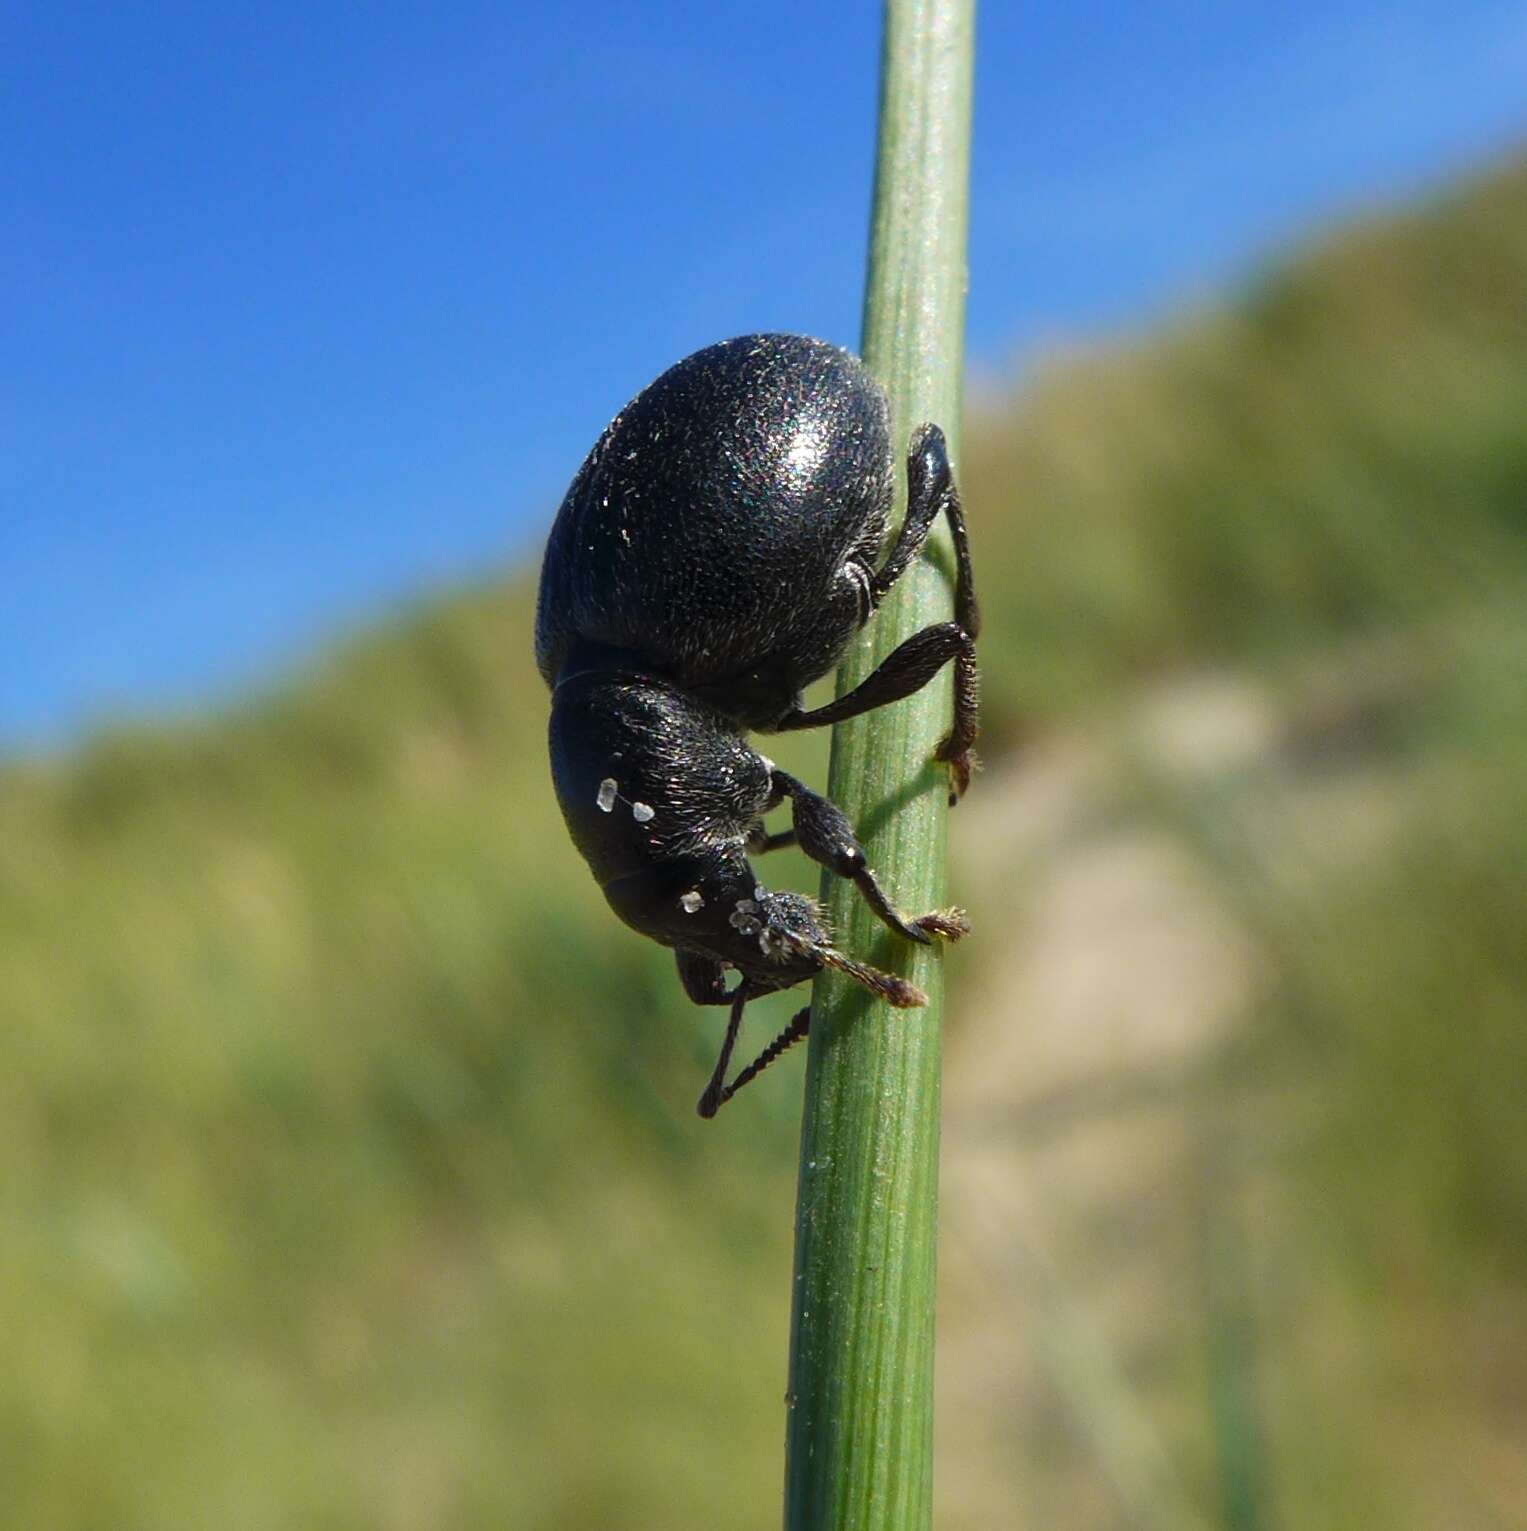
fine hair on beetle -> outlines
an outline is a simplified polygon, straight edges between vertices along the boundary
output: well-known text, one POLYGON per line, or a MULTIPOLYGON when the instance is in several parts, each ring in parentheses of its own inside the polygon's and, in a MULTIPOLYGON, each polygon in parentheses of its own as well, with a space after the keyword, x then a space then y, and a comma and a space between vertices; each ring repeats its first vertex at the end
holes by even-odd
POLYGON ((966 528, 942 430, 931 422, 914 429, 904 457, 892 446, 886 395, 858 360, 843 349, 806 337, 770 333, 723 341, 681 360, 635 397, 605 430, 574 477, 548 538, 537 602, 536 662, 553 695, 548 741, 554 787, 569 833, 617 915, 635 930, 673 949, 681 985, 695 1004, 730 1008, 721 1051, 697 1108, 707 1118, 810 1029, 809 1005, 728 1085, 726 1076, 746 1003, 835 968, 897 1008, 921 1006, 927 997, 910 981, 859 962, 835 943, 818 903, 802 894, 767 890, 748 859, 792 843, 828 871, 852 881, 875 914, 902 939, 917 943, 960 939, 969 929, 960 909, 907 916, 892 902, 842 811, 751 746, 746 735, 827 726, 910 696, 954 663, 952 724, 933 756, 948 767, 951 804, 967 789, 978 728, 975 642, 980 628, 966 528), (954 618, 913 633, 852 691, 805 711, 803 689, 829 671, 911 563, 940 515, 949 525, 955 552, 954 618), (896 474, 905 460, 908 511, 882 558, 896 474), (789 800, 791 828, 770 833, 764 818, 789 800))

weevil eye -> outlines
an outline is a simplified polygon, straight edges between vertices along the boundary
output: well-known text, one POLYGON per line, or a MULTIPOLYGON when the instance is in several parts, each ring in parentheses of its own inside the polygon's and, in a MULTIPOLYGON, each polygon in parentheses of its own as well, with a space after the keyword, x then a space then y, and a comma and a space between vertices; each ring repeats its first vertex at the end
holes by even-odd
POLYGON ((762 907, 764 918, 759 935, 760 945, 767 956, 791 956, 813 951, 829 943, 819 904, 802 894, 786 892, 765 896, 762 907))

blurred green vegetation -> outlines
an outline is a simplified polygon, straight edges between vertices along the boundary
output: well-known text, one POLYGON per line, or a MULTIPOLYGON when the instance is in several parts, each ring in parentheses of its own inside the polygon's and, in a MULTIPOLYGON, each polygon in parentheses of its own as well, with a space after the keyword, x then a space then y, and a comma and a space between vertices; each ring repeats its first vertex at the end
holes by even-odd
MULTIPOLYGON (((618 926, 566 842, 545 775, 545 693, 528 656, 533 581, 527 574, 409 612, 266 697, 197 724, 114 728, 62 762, 14 762, 0 774, 0 1462, 10 1523, 32 1529, 768 1526, 777 1521, 798 1072, 783 1064, 708 1126, 693 1117, 718 1018, 682 1003, 668 956, 618 926)), ((1131 344, 1052 359, 1011 394, 972 405, 964 470, 984 608, 989 771, 971 794, 1008 792, 1046 741, 1084 734, 1123 762, 1098 811, 1170 835, 1256 952, 1255 994, 1212 1066, 1177 1084, 1175 1109, 1215 1144, 1203 1184, 1159 1187, 1162 1208, 1211 1266, 1161 1317, 1159 1349, 1118 1367, 1204 1525, 1527 1526, 1527 828, 1527 163, 1519 163, 1271 269, 1233 303, 1131 344), (1204 673, 1254 679, 1287 726, 1236 771, 1178 776, 1130 752, 1132 707, 1154 688, 1204 673), (1303 789, 1339 777, 1352 794, 1310 818, 1303 789), (1362 854, 1325 854, 1350 828, 1362 854)), ((939 1483, 944 1526, 1025 1523, 1013 1481, 1046 1505, 1039 1473, 1107 1478, 1107 1440, 1072 1430, 1070 1454, 1025 1447, 1019 1418, 985 1485, 939 1483)), ((954 1053, 982 1037, 997 971, 1028 939, 1020 866, 1007 902, 975 906, 979 935, 951 963, 954 1053)), ((1068 1525, 1137 1523, 1108 1495, 1072 1499, 1068 1525)), ((822 781, 825 741, 807 740, 789 761, 822 781)), ((760 1042, 791 1006, 787 995, 750 1024, 760 1042)))

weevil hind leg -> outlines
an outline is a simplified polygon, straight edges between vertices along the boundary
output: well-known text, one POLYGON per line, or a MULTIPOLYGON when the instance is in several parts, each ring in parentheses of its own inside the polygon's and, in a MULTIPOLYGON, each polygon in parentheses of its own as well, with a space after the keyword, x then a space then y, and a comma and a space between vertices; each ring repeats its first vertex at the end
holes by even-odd
POLYGON ((877 604, 905 572, 925 542, 938 515, 943 512, 950 527, 956 560, 955 621, 974 639, 980 635, 980 613, 974 587, 968 533, 948 454, 947 440, 939 427, 929 422, 915 431, 907 458, 908 506, 895 542, 880 569, 871 578, 871 598, 877 604))
POLYGON ((877 605, 905 572, 927 539, 933 523, 942 512, 950 528, 956 558, 955 615, 953 622, 934 624, 909 637, 855 689, 819 709, 790 713, 778 726, 782 729, 798 729, 835 723, 901 699, 921 689, 951 659, 955 664, 953 723, 933 757, 949 766, 952 805, 967 789, 974 761, 972 749, 979 732, 978 673, 974 647, 982 624, 974 585, 968 533, 942 430, 927 423, 915 433, 907 460, 908 508, 892 549, 870 583, 871 602, 877 605))

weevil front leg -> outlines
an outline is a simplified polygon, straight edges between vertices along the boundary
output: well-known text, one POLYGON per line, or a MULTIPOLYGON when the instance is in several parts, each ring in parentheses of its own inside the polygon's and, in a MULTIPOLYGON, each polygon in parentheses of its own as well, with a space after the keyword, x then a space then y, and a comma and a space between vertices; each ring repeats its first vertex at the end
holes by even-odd
POLYGON ((764 991, 753 988, 743 979, 729 991, 725 988, 724 967, 720 962, 697 953, 677 950, 676 959, 681 982, 689 998, 699 1005, 732 1005, 723 1042, 715 1066, 696 1106, 701 1118, 712 1119, 720 1107, 809 1031, 810 1006, 799 1012, 779 1036, 727 1086, 725 1077, 738 1036, 743 1012, 748 1001, 764 991))
POLYGON ((710 1116, 794 1044, 809 1034, 811 1014, 811 1007, 807 1006, 798 1012, 781 1032, 748 1066, 741 1070, 731 1084, 721 1089, 710 1112, 704 1109, 710 1096, 702 1097, 701 1116, 710 1116))
POLYGON ((711 1076, 698 1102, 697 1110, 703 1118, 712 1118, 725 1098, 725 1076, 737 1038, 746 1003, 758 993, 743 978, 729 992, 725 986, 725 968, 719 960, 694 952, 677 949, 675 955, 679 977, 688 997, 698 1005, 732 1005, 721 1049, 711 1076))
POLYGON ((676 965, 681 984, 688 998, 694 1003, 701 1006, 730 1004, 742 986, 741 982, 730 992, 725 987, 725 967, 720 961, 700 953, 679 948, 675 950, 676 965))
POLYGON ((745 982, 736 986, 723 1043, 711 1076, 697 1104, 698 1114, 703 1118, 712 1118, 725 1098, 725 1077, 737 1038, 744 1009, 753 992, 745 982))

